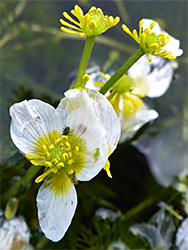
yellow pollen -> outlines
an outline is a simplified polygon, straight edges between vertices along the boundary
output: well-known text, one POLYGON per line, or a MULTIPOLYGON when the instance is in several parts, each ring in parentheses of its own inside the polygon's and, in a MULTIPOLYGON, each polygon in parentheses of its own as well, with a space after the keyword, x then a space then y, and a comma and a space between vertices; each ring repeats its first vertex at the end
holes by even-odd
POLYGON ((56 165, 57 167, 59 169, 65 166, 63 162, 60 162, 56 165))
POLYGON ((63 153, 62 156, 63 160, 66 161, 70 158, 69 157, 68 153, 63 153))
POLYGON ((45 165, 44 163, 45 167, 47 167, 51 168, 52 167, 52 163, 49 161, 45 161, 45 165))
POLYGON ((79 152, 80 148, 79 150, 79 146, 75 146, 75 151, 79 152))
POLYGON ((67 141, 64 142, 64 143, 67 148, 70 148, 71 146, 71 144, 67 141))
POLYGON ((75 160, 71 159, 67 162, 69 164, 67 165, 72 165, 74 161, 75 160))
POLYGON ((52 143, 50 146, 49 146, 50 151, 51 150, 55 147, 52 143))

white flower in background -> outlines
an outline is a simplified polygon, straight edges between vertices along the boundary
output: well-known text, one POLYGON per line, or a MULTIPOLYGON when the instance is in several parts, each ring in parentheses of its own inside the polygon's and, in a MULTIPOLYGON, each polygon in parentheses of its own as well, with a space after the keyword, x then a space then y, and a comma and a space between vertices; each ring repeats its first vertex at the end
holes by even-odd
MULTIPOLYGON (((136 63, 130 68, 126 75, 122 76, 106 95, 107 99, 110 101, 116 112, 120 120, 121 126, 121 134, 120 143, 126 140, 131 138, 144 124, 157 118, 158 114, 155 110, 149 109, 147 105, 143 102, 141 98, 146 97, 160 97, 165 93, 169 86, 172 80, 174 70, 171 62, 164 59, 160 57, 155 58, 152 62, 148 64, 147 60, 147 56, 145 55, 136 63)), ((110 75, 105 74, 97 72, 90 75, 90 80, 86 83, 86 87, 92 89, 100 90, 100 89, 110 77, 110 75)))
POLYGON ((0 211, 0 250, 8 250, 19 249, 24 250, 28 249, 29 250, 33 249, 31 245, 29 245, 29 241, 31 236, 30 233, 30 231, 23 217, 22 216, 14 217, 13 219, 9 220, 4 219, 3 217, 3 213, 4 212, 0 211))
POLYGON ((13 142, 32 164, 36 166, 45 166, 45 172, 35 180, 39 184, 44 178, 44 182, 40 188, 37 197, 37 202, 39 223, 42 230, 47 238, 55 242, 60 240, 64 235, 68 228, 74 215, 77 204, 77 196, 75 188, 73 184, 78 181, 88 181, 95 177, 105 166, 108 174, 109 168, 108 156, 115 150, 120 136, 120 124, 116 114, 110 104, 103 95, 94 90, 82 90, 74 89, 66 92, 65 95, 56 109, 50 105, 39 100, 34 100, 24 101, 13 105, 10 109, 10 114, 12 118, 10 131, 13 142))
POLYGON ((150 19, 141 19, 139 23, 139 30, 138 34, 135 28, 132 33, 125 24, 122 25, 122 29, 128 34, 139 44, 141 49, 144 51, 147 56, 148 59, 151 63, 152 59, 149 55, 158 56, 166 58, 171 60, 176 59, 177 56, 181 56, 183 54, 183 50, 179 48, 180 46, 180 41, 171 36, 166 32, 160 28, 159 24, 157 22, 150 19))

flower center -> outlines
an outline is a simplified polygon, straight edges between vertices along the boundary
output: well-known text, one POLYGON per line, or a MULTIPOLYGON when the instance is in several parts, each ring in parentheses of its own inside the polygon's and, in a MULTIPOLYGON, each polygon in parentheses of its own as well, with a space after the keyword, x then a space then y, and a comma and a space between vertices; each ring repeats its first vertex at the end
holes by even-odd
POLYGON ((38 166, 46 166, 46 171, 42 175, 38 177, 35 181, 37 183, 41 182, 45 177, 51 173, 58 173, 59 170, 63 168, 67 172, 68 176, 78 172, 84 167, 84 153, 86 148, 83 140, 75 135, 70 129, 69 126, 63 130, 63 134, 59 136, 58 132, 55 129, 51 132, 39 137, 39 138, 35 143, 34 154, 28 153, 26 157, 33 165, 38 166))

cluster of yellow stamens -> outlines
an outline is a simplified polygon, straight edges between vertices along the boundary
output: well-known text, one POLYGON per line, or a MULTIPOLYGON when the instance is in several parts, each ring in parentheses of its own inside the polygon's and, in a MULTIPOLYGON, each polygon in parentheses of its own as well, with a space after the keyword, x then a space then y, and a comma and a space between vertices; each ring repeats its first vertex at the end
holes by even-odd
POLYGON ((111 16, 104 15, 102 10, 99 8, 94 7, 94 6, 89 9, 88 13, 84 15, 82 9, 77 5, 75 5, 73 10, 71 10, 72 15, 74 15, 78 20, 79 21, 74 20, 67 12, 63 12, 63 16, 67 19, 74 24, 71 24, 67 22, 62 19, 60 19, 60 21, 63 26, 61 29, 63 31, 72 34, 77 34, 81 36, 81 37, 86 36, 96 36, 101 34, 108 30, 110 28, 116 25, 120 21, 119 17, 114 18, 111 16))
POLYGON ((42 175, 38 177, 35 181, 37 183, 41 182, 45 177, 51 173, 58 173, 59 170, 63 168, 70 175, 78 171, 83 167, 84 163, 84 158, 82 153, 84 148, 83 140, 74 136, 72 132, 66 135, 59 136, 58 132, 54 129, 52 132, 40 137, 36 142, 34 151, 37 154, 32 154, 30 153, 26 154, 26 158, 35 166, 46 166, 46 171, 42 175))
MULTIPOLYGON (((134 92, 135 86, 135 84, 133 80, 127 75, 123 75, 116 83, 111 89, 109 94, 107 98, 110 102, 118 115, 121 113, 123 117, 129 117, 133 115, 135 115, 139 108, 144 106, 142 105, 144 105, 142 101, 139 97, 145 97, 143 96, 145 95, 134 92)), ((106 82, 102 82, 96 81, 93 83, 98 87, 102 87, 105 83, 106 82)), ((106 77, 101 71, 100 75, 104 78, 108 80, 110 77, 106 77)))
POLYGON ((148 60, 151 61, 153 60, 149 57, 149 54, 162 57, 169 59, 174 59, 177 57, 172 55, 172 52, 168 51, 162 48, 169 42, 170 38, 170 36, 168 35, 163 34, 165 33, 157 34, 153 33, 152 30, 156 23, 154 20, 150 25, 150 27, 143 30, 143 27, 144 21, 142 18, 139 23, 139 34, 138 34, 136 29, 135 29, 131 32, 129 28, 124 24, 122 25, 122 29, 134 39, 140 46, 147 56, 148 60))

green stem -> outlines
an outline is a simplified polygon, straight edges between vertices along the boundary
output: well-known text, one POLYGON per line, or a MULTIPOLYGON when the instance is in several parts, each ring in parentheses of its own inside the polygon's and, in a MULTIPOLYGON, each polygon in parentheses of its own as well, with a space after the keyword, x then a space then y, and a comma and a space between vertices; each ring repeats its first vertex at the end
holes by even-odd
POLYGON ((77 76, 74 87, 76 88, 79 87, 83 87, 84 83, 82 82, 82 78, 86 71, 90 57, 94 44, 95 38, 97 37, 93 36, 89 36, 88 38, 87 36, 85 43, 83 52, 79 67, 77 76))
POLYGON ((3 200, 1 201, 5 201, 7 200, 11 197, 15 195, 19 192, 19 188, 22 186, 26 186, 34 177, 41 168, 40 166, 31 166, 27 172, 24 176, 23 178, 22 178, 18 181, 3 195, 1 199, 3 200))
POLYGON ((129 58, 116 72, 106 83, 102 88, 101 87, 100 93, 104 94, 119 80, 128 70, 131 66, 145 54, 143 50, 139 47, 129 58))

